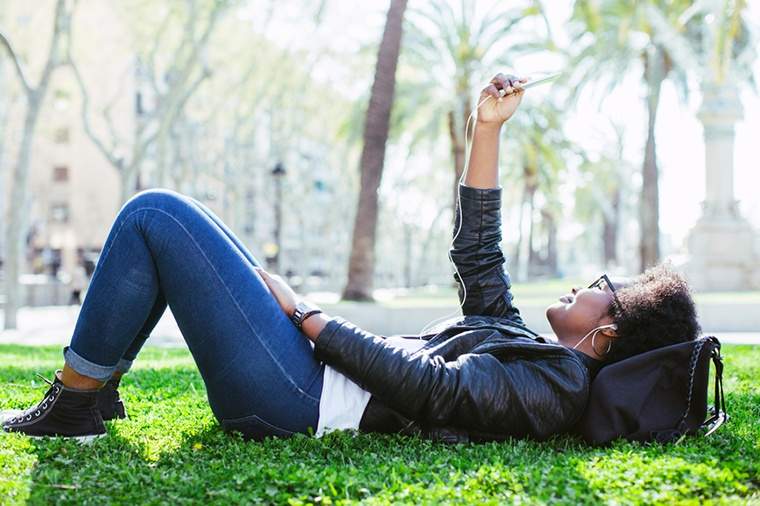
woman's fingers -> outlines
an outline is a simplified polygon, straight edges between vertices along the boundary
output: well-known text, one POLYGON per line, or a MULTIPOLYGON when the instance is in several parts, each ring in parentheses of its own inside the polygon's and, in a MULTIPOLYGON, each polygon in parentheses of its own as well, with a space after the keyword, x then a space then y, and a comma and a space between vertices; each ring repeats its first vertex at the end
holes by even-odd
POLYGON ((492 95, 490 88, 495 86, 497 95, 495 97, 499 97, 515 93, 519 91, 523 91, 523 85, 528 82, 528 77, 520 77, 510 74, 497 73, 492 79, 489 86, 485 89, 492 95), (499 94, 499 90, 503 90, 503 95, 499 94))
POLYGON ((279 275, 275 274, 271 274, 260 267, 254 265, 254 269, 262 276, 262 278, 268 286, 272 286, 274 284, 281 283, 279 284, 287 285, 284 279, 279 275))
POLYGON ((272 282, 272 276, 266 271, 262 268, 257 266, 254 266, 254 270, 260 275, 266 286, 271 288, 272 282))
POLYGON ((484 92, 491 96, 495 98, 499 98, 500 97, 499 92, 497 88, 494 84, 489 84, 484 90, 484 92))
POLYGON ((277 278, 280 276, 272 274, 271 274, 259 266, 254 266, 254 269, 263 276, 265 277, 272 278, 277 278))
POLYGON ((506 92, 509 85, 505 75, 499 72, 491 81, 492 84, 496 86, 498 90, 503 90, 506 92))

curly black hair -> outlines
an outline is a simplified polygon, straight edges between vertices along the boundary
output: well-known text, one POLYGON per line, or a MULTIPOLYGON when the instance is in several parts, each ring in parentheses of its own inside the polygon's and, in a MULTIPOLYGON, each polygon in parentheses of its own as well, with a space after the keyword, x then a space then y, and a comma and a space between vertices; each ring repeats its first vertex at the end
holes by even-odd
POLYGON ((690 289, 682 275, 677 272, 667 262, 650 268, 632 280, 631 284, 615 291, 617 297, 610 303, 608 314, 617 325, 617 338, 613 339, 605 359, 607 363, 616 362, 637 354, 661 347, 696 339, 702 330, 697 320, 696 308, 690 289))

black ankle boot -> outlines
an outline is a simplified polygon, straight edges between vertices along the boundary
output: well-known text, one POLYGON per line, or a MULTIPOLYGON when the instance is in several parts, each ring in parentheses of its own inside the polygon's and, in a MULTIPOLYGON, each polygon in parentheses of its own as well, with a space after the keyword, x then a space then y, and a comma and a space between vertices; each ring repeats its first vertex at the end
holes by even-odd
POLYGON ((126 413, 124 404, 120 397, 118 390, 121 378, 111 378, 97 393, 97 407, 101 414, 104 421, 115 419, 122 419, 126 418, 126 413))
POLYGON ((52 383, 46 380, 51 385, 44 398, 36 405, 2 422, 3 431, 22 433, 31 437, 54 436, 60 436, 72 438, 82 441, 87 441, 107 434, 102 417, 96 406, 97 390, 78 390, 65 387, 57 376, 52 383))

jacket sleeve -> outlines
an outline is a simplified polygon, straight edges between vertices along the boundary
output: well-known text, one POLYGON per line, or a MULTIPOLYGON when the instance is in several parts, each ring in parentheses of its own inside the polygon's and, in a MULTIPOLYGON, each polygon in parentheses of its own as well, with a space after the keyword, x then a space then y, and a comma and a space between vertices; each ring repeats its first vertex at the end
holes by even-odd
POLYGON ((492 354, 465 354, 452 361, 445 361, 443 357, 410 352, 392 346, 382 339, 353 325, 340 317, 331 319, 318 337, 315 347, 316 356, 354 381, 386 405, 411 419, 435 426, 451 426, 492 433, 529 433, 537 437, 544 437, 566 429, 577 418, 585 405, 586 377, 577 361, 562 359, 568 363, 542 364, 540 360, 509 360, 503 363, 492 354))
POLYGON ((478 315, 510 318, 520 324, 524 324, 518 308, 513 305, 510 276, 504 267, 505 259, 500 244, 502 238, 501 229, 501 188, 480 189, 466 186, 460 183, 458 187, 460 197, 454 224, 454 239, 449 255, 457 270, 453 276, 459 285, 458 294, 464 315, 478 315))

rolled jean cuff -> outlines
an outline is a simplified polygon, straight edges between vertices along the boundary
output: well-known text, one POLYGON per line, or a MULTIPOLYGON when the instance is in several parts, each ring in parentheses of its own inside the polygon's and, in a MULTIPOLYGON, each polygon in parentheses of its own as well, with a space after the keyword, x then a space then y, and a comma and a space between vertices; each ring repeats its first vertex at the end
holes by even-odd
POLYGON ((117 371, 123 374, 128 372, 132 366, 133 362, 132 360, 120 359, 116 366, 116 371, 117 371))
POLYGON ((99 381, 108 381, 111 377, 113 372, 117 370, 117 365, 111 366, 105 366, 93 363, 79 355, 67 346, 63 350, 65 363, 75 371, 80 374, 99 381))

